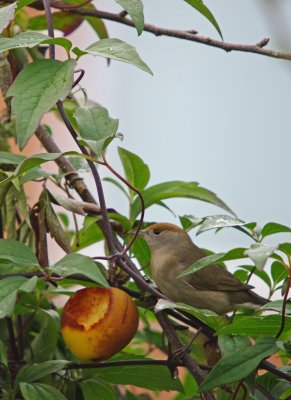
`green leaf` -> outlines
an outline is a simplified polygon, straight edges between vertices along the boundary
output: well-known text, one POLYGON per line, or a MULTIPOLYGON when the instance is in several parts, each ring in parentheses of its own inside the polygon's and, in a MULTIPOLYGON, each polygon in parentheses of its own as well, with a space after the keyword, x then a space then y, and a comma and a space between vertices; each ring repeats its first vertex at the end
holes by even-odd
POLYGON ((213 229, 229 227, 241 226, 245 225, 245 223, 239 219, 231 216, 225 215, 213 215, 215 216, 210 216, 206 217, 198 230, 196 235, 198 235, 208 230, 213 229))
POLYGON ((268 258, 278 249, 278 246, 273 246, 260 243, 255 243, 251 245, 249 249, 245 250, 245 255, 249 257, 254 263, 256 267, 260 270, 263 270, 268 258))
POLYGON ((114 179, 109 177, 105 177, 103 180, 103 181, 112 183, 112 184, 118 188, 124 193, 127 198, 129 198, 128 194, 124 188, 118 181, 114 179))
POLYGON ((119 119, 113 119, 109 116, 108 111, 104 108, 100 107, 86 108, 82 108, 80 107, 75 110, 74 116, 77 121, 80 133, 81 138, 85 139, 85 143, 81 140, 78 141, 82 144, 86 144, 93 150, 96 155, 100 155, 102 152, 114 138, 118 137, 116 134, 118 127, 119 119))
MULTIPOLYGON (((222 208, 227 211, 233 214, 229 207, 212 192, 202 187, 201 188, 197 182, 170 181, 168 182, 164 182, 150 187, 146 189, 142 192, 145 202, 145 208, 147 208, 154 204, 155 204, 162 200, 170 198, 179 198, 179 197, 192 199, 199 200, 210 203, 222 208)), ((140 200, 136 198, 131 209, 131 220, 135 220, 141 211, 141 207, 140 200)))
MULTIPOLYGON (((88 16, 86 16, 82 17, 88 22, 100 39, 104 39, 108 38, 108 34, 107 29, 102 19, 94 17, 88 16)), ((93 7, 91 8, 95 10, 95 7, 93 7)))
POLYGON ((9 273, 8 268, 13 268, 13 266, 19 267, 21 269, 17 272, 23 271, 30 272, 36 269, 34 268, 39 266, 38 260, 35 255, 30 248, 19 242, 15 240, 9 239, 8 240, 4 239, 0 239, 0 269, 1 273, 9 273), (3 272, 2 265, 4 265, 7 269, 3 272))
POLYGON ((37 312, 36 319, 40 325, 40 329, 37 334, 30 343, 31 350, 33 355, 34 355, 33 360, 35 362, 40 362, 45 361, 49 358, 51 358, 55 351, 59 339, 60 325, 60 317, 58 313, 53 309, 49 310, 42 309, 38 309, 37 312))
POLYGON ((15 305, 18 291, 31 292, 34 288, 37 282, 37 277, 34 277, 28 280, 28 279, 20 277, 10 277, 0 281, 0 319, 12 315, 15 305))
POLYGON ((289 388, 282 394, 281 395, 279 399, 280 400, 287 400, 291 398, 291 387, 289 388))
POLYGON ((15 380, 15 388, 17 388, 20 382, 27 382, 31 383, 39 380, 46 376, 59 371, 66 367, 70 362, 66 360, 49 360, 51 361, 46 361, 42 363, 38 363, 28 364, 22 367, 17 374, 15 380))
POLYGON ((262 230, 262 238, 265 238, 266 236, 273 235, 273 234, 286 232, 290 233, 291 231, 291 229, 288 227, 287 226, 272 222, 270 222, 265 225, 262 230))
POLYGON ((136 366, 125 366, 110 368, 101 368, 97 370, 95 376, 107 382, 115 384, 126 385, 132 385, 145 388, 151 390, 174 390, 182 392, 183 388, 180 381, 171 377, 171 374, 168 368, 163 366, 145 365, 138 369, 136 366))
POLYGON ((204 380, 199 388, 200 392, 207 391, 224 384, 230 384, 236 382, 245 377, 255 370, 263 359, 275 353, 277 349, 276 344, 276 339, 271 337, 262 337, 252 346, 246 349, 242 352, 241 350, 228 354, 218 361, 218 362, 204 380))
POLYGON ((205 17, 208 19, 215 28, 219 34, 222 40, 223 40, 223 38, 222 33, 218 24, 216 20, 211 12, 204 4, 202 0, 184 0, 189 4, 205 17))
POLYGON ((112 38, 108 39, 103 39, 99 41, 94 43, 86 48, 85 52, 94 56, 100 56, 125 62, 135 66, 151 74, 153 74, 149 67, 145 64, 138 54, 135 48, 127 43, 119 39, 112 38))
POLYGON ((24 7, 34 2, 36 0, 18 0, 17 3, 17 11, 18 11, 24 7))
POLYGON ((21 155, 10 153, 11 152, 0 151, 0 164, 18 165, 19 163, 23 161, 26 157, 21 155))
POLYGON ((72 250, 74 251, 78 251, 89 246, 102 240, 104 240, 104 236, 100 228, 96 223, 100 218, 96 217, 88 216, 86 217, 85 218, 84 226, 81 230, 80 228, 78 235, 76 235, 75 239, 72 245, 72 250))
POLYGON ((179 274, 178 278, 180 278, 190 274, 194 273, 203 268, 220 260, 224 257, 225 253, 216 253, 218 254, 213 254, 209 256, 207 256, 199 260, 193 264, 188 268, 186 270, 179 274))
POLYGON ((38 383, 32 384, 24 382, 20 382, 20 390, 22 395, 25 400, 66 400, 66 397, 58 390, 54 387, 46 384, 38 383))
POLYGON ((2 340, 0 340, 0 364, 5 365, 3 366, 8 367, 8 358, 7 356, 8 350, 6 346, 2 340))
POLYGON ((236 335, 221 335, 218 337, 218 341, 219 347, 223 356, 229 354, 230 354, 236 351, 240 351, 242 352, 244 351, 251 346, 251 343, 248 337, 244 336, 236 335))
MULTIPOLYGON (((244 336, 250 336, 254 337, 265 336, 275 336, 278 332, 281 325, 282 317, 279 315, 268 315, 263 317, 240 317, 239 319, 235 319, 234 322, 224 327, 217 332, 219 335, 224 334, 236 334, 244 336)), ((285 331, 291 330, 291 317, 286 317, 285 322, 285 331)))
POLYGON ((85 400, 91 400, 97 398, 95 399, 102 400, 118 400, 118 395, 117 390, 113 386, 92 378, 93 379, 86 380, 80 383, 80 385, 84 399, 85 400))
MULTIPOLYGON (((276 301, 271 301, 261 307, 261 310, 266 309, 270 309, 274 311, 277 311, 281 313, 283 305, 284 300, 274 300, 276 301)), ((289 299, 286 304, 286 313, 290 315, 291 315, 291 302, 289 299)))
POLYGON ((36 61, 27 65, 19 74, 10 88, 7 95, 13 96, 12 103, 12 110, 16 117, 16 130, 18 143, 21 149, 24 147, 30 137, 36 129, 43 115, 51 109, 58 100, 62 100, 70 93, 73 83, 73 72, 76 65, 76 61, 68 60, 63 62, 50 59, 45 59, 36 61))
POLYGON ((268 274, 264 271, 259 270, 253 266, 251 265, 241 265, 240 268, 242 268, 250 272, 252 272, 266 283, 269 288, 273 287, 272 286, 272 283, 270 278, 268 274))
MULTIPOLYGON (((56 12, 52 14, 53 19, 54 29, 60 30, 66 35, 71 33, 80 26, 83 21, 82 17, 78 15, 69 14, 68 12, 56 12)), ((39 15, 29 19, 28 26, 28 30, 43 30, 47 29, 47 23, 45 15, 39 15)))
POLYGON ((285 253, 285 254, 290 256, 291 254, 291 243, 283 243, 279 245, 279 250, 285 253))
POLYGON ((40 165, 49 161, 53 161, 62 156, 62 153, 46 153, 42 154, 36 154, 30 157, 25 157, 18 165, 13 174, 9 176, 5 179, 0 182, 0 186, 4 185, 15 178, 36 167, 40 165))
POLYGON ((59 45, 63 47, 68 51, 71 49, 72 45, 71 41, 67 39, 63 38, 51 38, 51 37, 38 32, 32 31, 26 31, 15 36, 11 38, 0 38, 0 53, 9 50, 19 48, 27 48, 25 47, 31 48, 36 46, 40 44, 55 44, 59 45))
POLYGON ((214 312, 209 310, 199 309, 193 307, 183 303, 176 303, 163 299, 159 299, 155 306, 155 312, 161 311, 165 309, 177 309, 184 310, 191 314, 200 320, 204 322, 215 330, 222 328, 226 323, 226 319, 219 316, 214 312))
POLYGON ((50 270, 62 276, 69 276, 75 274, 81 274, 91 279, 95 282, 103 287, 107 287, 109 286, 104 276, 100 271, 98 264, 93 261, 90 257, 79 254, 69 254, 63 258, 59 261, 52 267, 50 267, 50 270))
POLYGON ((271 266, 271 273, 274 284, 276 286, 288 276, 288 272, 286 268, 279 262, 278 261, 274 261, 271 266))
POLYGON ((16 7, 16 2, 13 3, 7 6, 3 7, 0 8, 0 33, 8 26, 11 20, 13 20, 16 7))
POLYGON ((126 180, 132 185, 138 189, 143 190, 146 186, 150 178, 150 172, 148 167, 139 156, 123 148, 118 147, 118 153, 124 169, 126 180))
POLYGON ((127 12, 130 16, 137 30, 139 36, 142 33, 144 26, 143 4, 141 0, 116 0, 116 3, 120 4, 127 12))

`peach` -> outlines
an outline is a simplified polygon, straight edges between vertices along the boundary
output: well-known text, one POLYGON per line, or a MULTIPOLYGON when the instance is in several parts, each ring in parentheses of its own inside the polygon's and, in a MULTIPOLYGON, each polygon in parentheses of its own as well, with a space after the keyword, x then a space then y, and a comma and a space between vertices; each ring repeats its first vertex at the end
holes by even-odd
POLYGON ((101 288, 85 288, 77 291, 68 301, 65 305, 61 320, 61 331, 65 342, 70 351, 81 360, 106 359, 118 352, 128 344, 136 333, 138 325, 138 314, 136 305, 128 294, 117 288, 101 288))

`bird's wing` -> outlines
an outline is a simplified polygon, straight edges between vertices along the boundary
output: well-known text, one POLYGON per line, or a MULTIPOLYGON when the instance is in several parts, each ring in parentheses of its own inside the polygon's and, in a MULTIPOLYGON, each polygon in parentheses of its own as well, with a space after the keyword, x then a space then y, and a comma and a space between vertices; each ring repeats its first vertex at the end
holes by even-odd
MULTIPOLYGON (((232 274, 222 267, 216 264, 212 264, 201 269, 196 272, 185 277, 188 284, 192 286, 194 289, 201 290, 228 291, 248 290, 254 287, 243 283, 239 280, 232 274)), ((193 263, 201 258, 205 257, 207 255, 201 249, 194 245, 194 250, 195 256, 193 256, 193 263)))

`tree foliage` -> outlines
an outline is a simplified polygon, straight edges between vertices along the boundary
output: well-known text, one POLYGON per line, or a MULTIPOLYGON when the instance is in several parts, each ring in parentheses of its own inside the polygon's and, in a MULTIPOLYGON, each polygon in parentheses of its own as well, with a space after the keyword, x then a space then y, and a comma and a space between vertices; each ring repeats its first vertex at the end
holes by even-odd
MULTIPOLYGON (((291 228, 275 222, 268 222, 261 228, 254 222, 243 222, 215 193, 196 182, 170 181, 150 185, 150 167, 137 155, 122 147, 117 150, 124 171, 116 171, 106 159, 112 141, 123 138, 118 131, 119 121, 111 117, 109 111, 100 106, 80 105, 72 89, 81 82, 84 71, 78 70, 77 61, 85 55, 121 61, 151 74, 151 70, 133 46, 117 38, 108 37, 105 19, 112 19, 129 26, 134 26, 140 36, 144 29, 157 34, 166 34, 222 48, 254 52, 274 57, 291 58, 287 55, 266 49, 267 41, 251 46, 225 44, 216 40, 199 38, 194 32, 164 30, 145 24, 142 0, 116 0, 117 5, 123 9, 122 13, 112 14, 98 11, 90 1, 47 1, 20 0, 13 3, 3 1, 0 10, 0 57, 1 91, 7 105, 1 119, 0 158, 0 371, 0 398, 8 400, 54 399, 89 400, 95 398, 107 400, 145 398, 133 393, 132 386, 150 390, 150 398, 157 398, 159 390, 173 391, 168 397, 174 399, 289 399, 291 392, 291 367, 289 360, 291 349, 291 307, 288 298, 291 281, 291 243, 266 244, 266 237, 280 233, 290 234, 291 228), (214 262, 227 267, 230 261, 236 260, 235 276, 243 282, 248 282, 254 274, 268 286, 270 303, 257 310, 243 309, 226 316, 165 300, 152 284, 149 266, 150 252, 145 242, 136 234, 149 223, 144 216, 147 209, 155 204, 168 209, 167 200, 180 197, 211 203, 226 213, 197 218, 185 215, 180 216, 181 225, 187 230, 194 229, 197 235, 209 230, 236 229, 253 240, 249 248, 235 248, 219 254, 211 253, 191 266, 183 275, 195 272, 214 262), (55 305, 54 298, 60 294, 72 295, 72 284, 84 286, 117 286, 131 295, 138 305, 142 324, 133 341, 125 349, 108 360, 83 363, 70 354, 60 334, 60 316, 63 309, 55 305), (51 127, 41 125, 42 116, 53 110, 67 127, 67 134, 73 137, 80 150, 64 152, 53 143, 51 127), (128 202, 128 214, 124 215, 105 204, 102 182, 98 171, 101 167, 109 171, 105 181, 115 185, 128 202), (97 41, 79 49, 67 36, 78 29, 84 23, 89 23, 97 34, 97 41), (42 143, 44 152, 28 157, 14 153, 12 144, 17 143, 22 150, 34 134, 42 143), (92 172, 99 199, 94 198, 78 173, 85 165, 92 172), (52 266, 47 244, 48 234, 66 254, 52 266), (25 184, 30 181, 38 182, 39 198, 36 204, 30 205, 25 184), (98 243, 105 243, 105 252, 91 258, 82 254, 82 250, 98 243), (65 49, 67 59, 62 61, 55 59, 55 45, 65 49), (58 173, 49 173, 43 168, 48 162, 58 164, 58 173), (181 346, 190 343, 194 331, 198 332, 188 352, 181 352, 181 346), (265 359, 275 354, 282 364, 280 368, 265 359), (66 37, 54 38, 54 28, 62 31, 66 37), (43 11, 37 14, 29 12, 28 6, 43 11), (160 358, 150 356, 154 349, 159 350, 160 358), (272 296, 278 292, 282 300, 272 301, 272 296), (178 366, 183 366, 183 373, 178 373, 178 366)), ((199 12, 212 24, 222 39, 222 30, 209 8, 200 0, 185 0, 194 12, 199 12)))

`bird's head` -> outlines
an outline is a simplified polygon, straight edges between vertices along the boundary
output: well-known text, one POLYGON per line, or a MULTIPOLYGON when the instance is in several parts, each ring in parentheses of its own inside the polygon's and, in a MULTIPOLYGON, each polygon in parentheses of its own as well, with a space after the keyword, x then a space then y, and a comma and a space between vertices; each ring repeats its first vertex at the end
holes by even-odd
POLYGON ((152 252, 157 251, 162 249, 167 250, 171 252, 175 249, 183 247, 183 245, 191 243, 192 244, 191 240, 187 233, 181 228, 173 224, 167 223, 158 223, 154 224, 139 232, 139 236, 145 240, 149 246, 152 252))

